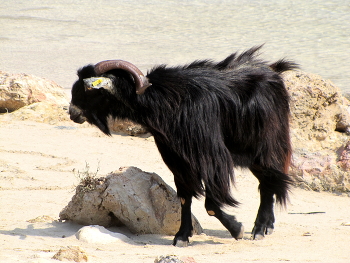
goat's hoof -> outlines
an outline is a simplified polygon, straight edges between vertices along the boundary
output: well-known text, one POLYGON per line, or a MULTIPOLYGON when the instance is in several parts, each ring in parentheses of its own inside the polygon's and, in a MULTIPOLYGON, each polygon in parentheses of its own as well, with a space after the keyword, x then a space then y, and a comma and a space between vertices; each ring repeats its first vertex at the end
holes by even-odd
POLYGON ((244 232, 244 227, 242 223, 237 222, 236 221, 234 225, 231 225, 231 228, 228 228, 229 231, 232 237, 236 239, 236 240, 241 239, 243 238, 244 232))
POLYGON ((173 241, 173 246, 180 247, 187 247, 189 243, 189 240, 187 236, 187 238, 185 237, 179 236, 175 236, 174 240, 173 241))
POLYGON ((242 224, 241 227, 240 231, 237 236, 237 237, 234 238, 236 239, 239 240, 237 239, 242 239, 244 235, 244 227, 242 224))
POLYGON ((264 235, 260 234, 255 234, 257 235, 253 235, 252 238, 254 240, 260 240, 264 239, 264 235))
POLYGON ((271 224, 266 224, 268 225, 263 224, 259 224, 255 225, 252 231, 252 239, 256 240, 260 240, 264 239, 265 235, 270 235, 272 234, 274 230, 274 226, 272 222, 271 224))
POLYGON ((265 230, 266 230, 265 226, 261 225, 255 225, 252 231, 252 235, 251 239, 256 240, 260 240, 264 239, 265 234, 265 230))
POLYGON ((265 234, 270 235, 273 233, 274 229, 272 228, 266 228, 265 234))
POLYGON ((173 245, 177 247, 188 247, 189 242, 188 241, 178 240, 176 241, 174 241, 173 245))

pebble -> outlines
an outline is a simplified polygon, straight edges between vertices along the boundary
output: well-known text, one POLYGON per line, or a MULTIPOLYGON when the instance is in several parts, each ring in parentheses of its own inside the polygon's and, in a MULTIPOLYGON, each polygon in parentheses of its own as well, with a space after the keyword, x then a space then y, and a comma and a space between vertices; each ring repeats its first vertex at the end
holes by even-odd
POLYGON ((51 258, 53 259, 61 261, 67 261, 82 262, 86 262, 88 261, 88 257, 85 251, 80 248, 81 247, 75 246, 69 246, 66 248, 62 248, 51 258))
POLYGON ((161 256, 156 258, 154 262, 155 263, 196 263, 196 261, 191 257, 181 257, 180 260, 177 256, 173 255, 169 255, 165 256, 161 256))

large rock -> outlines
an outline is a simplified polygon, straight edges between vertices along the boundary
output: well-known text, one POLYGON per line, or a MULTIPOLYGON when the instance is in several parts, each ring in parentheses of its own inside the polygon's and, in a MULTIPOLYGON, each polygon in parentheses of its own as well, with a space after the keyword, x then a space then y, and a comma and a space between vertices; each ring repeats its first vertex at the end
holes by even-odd
POLYGON ((31 75, 23 74, 10 74, 0 71, 0 113, 11 112, 17 110, 22 107, 35 103, 43 101, 48 101, 53 104, 60 105, 68 105, 67 99, 63 89, 54 82, 46 79, 31 75))
POLYGON ((6 121, 17 120, 27 120, 52 124, 58 124, 64 121, 70 121, 69 116, 67 113, 69 103, 63 89, 53 81, 31 75, 23 74, 10 74, 0 71, 0 107, 1 119, 6 121))
MULTIPOLYGON (((76 192, 69 204, 60 212, 60 220, 70 220, 85 225, 101 225, 107 227, 125 225, 132 233, 143 234, 158 234, 173 235, 179 230, 180 224, 180 202, 174 190, 169 186, 155 173, 146 173, 135 167, 125 167, 116 172, 110 174, 104 178, 87 178, 77 187, 76 192)), ((194 229, 194 233, 201 233, 202 229, 197 220, 192 215, 194 229)))
POLYGON ((291 97, 291 137, 293 145, 293 162, 291 168, 290 173, 296 177, 298 185, 312 190, 341 191, 350 191, 350 187, 349 166, 345 165, 345 156, 343 162, 339 164, 340 156, 347 142, 350 138, 345 134, 349 133, 350 121, 349 106, 350 102, 343 96, 339 88, 331 82, 313 74, 308 74, 301 72, 289 72, 283 76, 291 97))

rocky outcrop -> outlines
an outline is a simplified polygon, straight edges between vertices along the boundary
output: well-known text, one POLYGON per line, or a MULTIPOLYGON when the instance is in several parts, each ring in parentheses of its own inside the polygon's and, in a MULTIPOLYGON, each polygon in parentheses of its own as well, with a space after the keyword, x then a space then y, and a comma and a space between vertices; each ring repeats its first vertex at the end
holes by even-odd
MULTIPOLYGON (((69 204, 60 212, 60 220, 70 220, 85 225, 101 225, 107 227, 125 225, 132 233, 143 234, 156 234, 175 235, 180 226, 180 202, 174 190, 169 186, 157 175, 153 173, 146 173, 135 167, 125 167, 116 172, 110 174, 104 178, 85 178, 76 189, 76 193, 69 204)), ((192 215, 194 229, 194 233, 201 233, 202 229, 197 220, 192 215)))
POLYGON ((0 71, 0 114, 2 120, 27 120, 52 124, 57 124, 64 121, 70 121, 67 112, 69 103, 63 88, 58 85, 54 82, 46 79, 31 75, 23 74, 10 74, 0 71))
POLYGON ((23 74, 10 74, 0 71, 0 113, 11 112, 19 109, 25 106, 33 104, 38 102, 47 101, 52 104, 61 105, 68 105, 67 99, 63 89, 58 85, 54 82, 49 80, 31 75, 23 74))
POLYGON ((331 191, 350 191, 350 184, 349 169, 345 162, 345 155, 340 161, 340 156, 349 138, 348 134, 350 125, 349 102, 342 94, 340 90, 331 82, 313 74, 308 74, 301 72, 288 72, 284 77, 285 83, 291 96, 291 137, 293 145, 293 161, 290 172, 296 178, 298 186, 318 191, 322 190, 331 191))

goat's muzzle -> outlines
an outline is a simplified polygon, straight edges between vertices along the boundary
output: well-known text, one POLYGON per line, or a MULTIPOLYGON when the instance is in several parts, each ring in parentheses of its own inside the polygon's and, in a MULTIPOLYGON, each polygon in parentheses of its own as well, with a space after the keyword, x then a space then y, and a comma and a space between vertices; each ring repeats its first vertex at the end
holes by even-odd
POLYGON ((86 117, 83 115, 83 111, 78 107, 73 104, 70 104, 69 109, 69 111, 70 119, 75 122, 81 124, 85 122, 86 121, 86 117))

